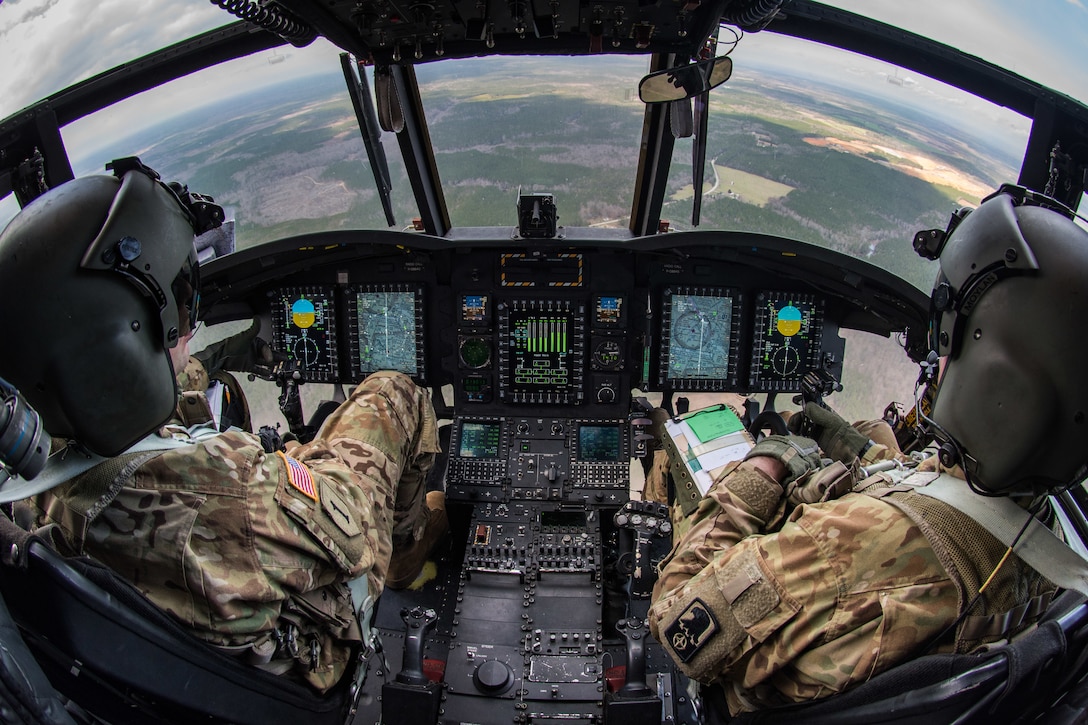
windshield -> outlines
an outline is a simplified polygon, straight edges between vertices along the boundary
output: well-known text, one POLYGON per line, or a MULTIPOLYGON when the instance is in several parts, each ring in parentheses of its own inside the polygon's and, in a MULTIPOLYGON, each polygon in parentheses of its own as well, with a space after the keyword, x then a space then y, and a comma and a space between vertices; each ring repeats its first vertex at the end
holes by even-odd
POLYGON ((453 226, 515 226, 517 193, 549 193, 555 196, 560 225, 626 227, 631 205, 631 187, 636 174, 644 107, 637 95, 637 82, 647 71, 647 59, 631 57, 571 58, 537 57, 501 57, 426 64, 417 68, 417 75, 453 226))
MULTIPOLYGON (((931 284, 932 270, 913 254, 908 243, 918 229, 944 226, 954 207, 975 204, 1001 182, 1016 180, 1030 124, 1027 119, 914 73, 816 44, 765 32, 746 35, 733 51, 734 78, 711 93, 700 229, 741 230, 785 236, 847 252, 887 268, 923 290, 931 284)), ((333 44, 320 40, 303 49, 287 46, 233 61, 145 93, 66 126, 61 130, 77 176, 98 171, 115 156, 138 154, 148 164, 223 203, 236 220, 240 248, 301 232, 387 227, 333 44)), ((572 58, 506 57, 434 62, 416 66, 422 98, 453 227, 514 226, 517 193, 554 193, 561 227, 628 227, 645 109, 635 89, 648 68, 645 57, 597 56, 572 58)), ((92 61, 47 64, 48 73, 23 72, 24 84, 5 74, 4 112, 113 63, 115 44, 89 41, 64 1, 34 13, 19 3, 0 4, 0 31, 4 68, 20 69, 28 56, 54 57, 41 50, 45 31, 64 32, 92 61)), ((135 54, 229 21, 231 17, 211 6, 170 16, 178 7, 166 2, 147 5, 147 18, 157 18, 156 33, 142 33, 137 26, 119 26, 98 38, 135 37, 123 50, 135 54)), ((673 230, 693 229, 692 139, 680 138, 676 144, 663 216, 673 230)), ((392 134, 384 133, 397 226, 407 226, 419 214, 392 134)), ((11 196, 0 202, 0 224, 18 211, 11 196)), ((929 33, 928 19, 910 24, 891 14, 886 19, 929 33)), ((1063 53, 1074 30, 1061 30, 1054 52, 1063 53)), ((959 45, 974 50, 974 33, 966 33, 959 45)), ((1025 22, 1023 39, 1038 39, 1025 22)), ((723 32, 721 53, 732 38, 723 32)))
POLYGON ((1083 73, 1084 49, 1088 47, 1088 5, 1082 0, 1045 0, 1029 3, 1012 0, 917 0, 907 3, 896 0, 821 0, 824 4, 841 8, 937 41, 988 61, 1081 101, 1088 99, 1088 75, 1083 73))
MULTIPOLYGON (((946 226, 951 211, 962 206, 974 206, 1003 182, 1015 182, 1030 130, 1030 120, 955 89, 868 58, 795 39, 765 33, 743 37, 734 53, 734 73, 728 83, 711 93, 700 228, 731 229, 780 235, 835 249, 884 267, 924 290, 931 288, 935 268, 915 255, 910 243, 916 231, 946 226)), ((670 196, 663 214, 676 229, 692 229, 693 140, 677 142, 670 181, 670 196)))
MULTIPOLYGON (((924 290, 932 285, 933 268, 915 255, 909 243, 918 230, 945 226, 954 208, 975 205, 1001 183, 1016 180, 1031 123, 1027 119, 962 92, 875 61, 802 41, 766 33, 744 37, 734 53, 734 78, 711 93, 700 228, 748 231, 784 236, 836 249, 885 267, 924 290), (814 56, 818 63, 784 67, 775 59, 814 56)), ((627 226, 644 109, 637 96, 637 82, 647 70, 645 58, 611 57, 591 60, 560 58, 491 58, 425 64, 416 70, 453 226, 514 226, 517 193, 553 193, 561 226, 627 226)), ((677 140, 663 217, 674 230, 692 229, 692 139, 677 140)))
MULTIPOLYGON (((353 228, 387 228, 359 128, 346 88, 337 48, 321 39, 306 48, 281 48, 233 61, 141 94, 69 125, 62 131, 77 175, 98 172, 114 157, 136 155, 166 178, 182 180, 193 190, 213 196, 235 221, 238 248, 299 234, 353 228)), ((410 220, 414 207, 394 141, 387 144, 394 182, 406 185, 393 199, 398 203, 398 219, 410 220)))

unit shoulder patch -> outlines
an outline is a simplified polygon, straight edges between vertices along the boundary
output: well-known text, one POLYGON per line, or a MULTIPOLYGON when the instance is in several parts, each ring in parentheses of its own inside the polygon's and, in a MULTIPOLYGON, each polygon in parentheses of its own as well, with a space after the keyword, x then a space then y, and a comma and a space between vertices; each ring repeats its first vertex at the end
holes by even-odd
POLYGON ((665 634, 677 656, 685 663, 691 661, 702 647, 720 630, 719 623, 708 606, 700 599, 696 598, 691 602, 680 616, 665 629, 665 634))

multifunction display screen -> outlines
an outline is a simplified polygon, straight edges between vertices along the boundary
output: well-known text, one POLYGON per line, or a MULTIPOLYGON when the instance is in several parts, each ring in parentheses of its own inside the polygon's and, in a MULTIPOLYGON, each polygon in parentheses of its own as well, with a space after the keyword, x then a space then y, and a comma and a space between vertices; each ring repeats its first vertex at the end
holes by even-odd
POLYGON ((338 362, 335 306, 332 288, 321 286, 284 287, 273 294, 272 307, 273 345, 301 370, 304 380, 314 382, 330 382, 338 379, 338 362))
POLYGON ((822 343, 824 300, 810 294, 764 291, 756 295, 752 357, 748 384, 752 390, 767 391, 787 391, 800 389, 800 381, 805 374, 819 365, 822 343))
POLYGON ((584 305, 567 300, 520 300, 503 305, 500 310, 501 331, 500 366, 503 372, 500 393, 510 403, 559 403, 568 404, 580 402, 581 395, 585 341, 584 305))
POLYGON ((424 357, 423 348, 423 310, 421 290, 407 285, 385 285, 351 289, 347 292, 346 299, 353 355, 352 360, 353 374, 357 379, 379 370, 395 370, 417 378, 423 378, 424 357))
POLYGON ((620 427, 612 425, 581 424, 578 429, 578 460, 585 461, 616 461, 620 459, 621 453, 621 434, 620 427))
POLYGON ((511 365, 510 374, 515 390, 538 391, 564 391, 570 383, 573 368, 571 321, 569 313, 540 313, 528 311, 511 313, 511 365))
POLYGON ((458 456, 464 458, 499 458, 501 435, 501 424, 497 422, 478 422, 462 421, 460 432, 460 443, 458 449, 458 456))
POLYGON ((722 389, 736 385, 739 324, 741 309, 740 297, 733 290, 710 288, 681 288, 664 293, 660 358, 659 382, 678 389, 709 390, 722 389))

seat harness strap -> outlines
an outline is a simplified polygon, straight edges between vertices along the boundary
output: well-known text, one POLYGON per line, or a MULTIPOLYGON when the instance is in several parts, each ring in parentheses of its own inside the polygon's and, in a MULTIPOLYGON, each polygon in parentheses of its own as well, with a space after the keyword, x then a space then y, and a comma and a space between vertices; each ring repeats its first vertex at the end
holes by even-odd
MULTIPOLYGON (((1088 561, 1064 542, 1049 529, 1006 496, 995 497, 981 496, 969 490, 962 480, 947 474, 941 474, 929 482, 912 486, 911 475, 898 482, 909 486, 918 493, 941 501, 957 509, 975 521, 1007 547, 1011 547, 1026 520, 1031 519, 1024 534, 1014 548, 1014 553, 1028 565, 1058 586, 1088 596, 1088 561)), ((917 474, 917 478, 929 478, 924 474, 917 474)))

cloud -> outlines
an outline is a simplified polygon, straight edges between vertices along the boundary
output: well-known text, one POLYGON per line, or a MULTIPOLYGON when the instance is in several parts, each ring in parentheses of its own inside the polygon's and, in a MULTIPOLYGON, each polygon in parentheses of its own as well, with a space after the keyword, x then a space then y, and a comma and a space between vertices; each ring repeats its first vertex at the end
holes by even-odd
MULTIPOLYGON (((38 18, 42 17, 54 6, 62 0, 51 0, 38 5, 33 5, 25 9, 26 11, 22 16, 17 19, 18 24, 33 22, 38 18)), ((6 32, 19 26, 13 24, 10 28, 0 28, 0 37, 4 37, 8 33, 6 32)), ((9 9, 18 3, 13 0, 8 0, 9 9)))
POLYGON ((45 3, 14 3, 9 0, 0 4, 0 69, 0 118, 4 118, 35 101, 79 81, 197 33, 232 22, 232 16, 210 4, 191 3, 180 6, 167 0, 102 0, 91 5, 67 0, 51 0, 45 3))
MULTIPOLYGON (((271 51, 236 59, 131 97, 68 125, 61 132, 75 167, 95 154, 101 145, 116 136, 116 129, 121 128, 134 132, 149 124, 157 123, 182 112, 198 109, 205 105, 236 96, 241 91, 254 91, 263 87, 321 73, 334 75, 342 84, 342 73, 338 57, 340 50, 322 38, 304 48, 277 49, 276 54, 285 60, 272 65, 269 61, 271 51)), ((95 158, 92 169, 75 168, 77 175, 100 166, 100 159, 95 158)))

